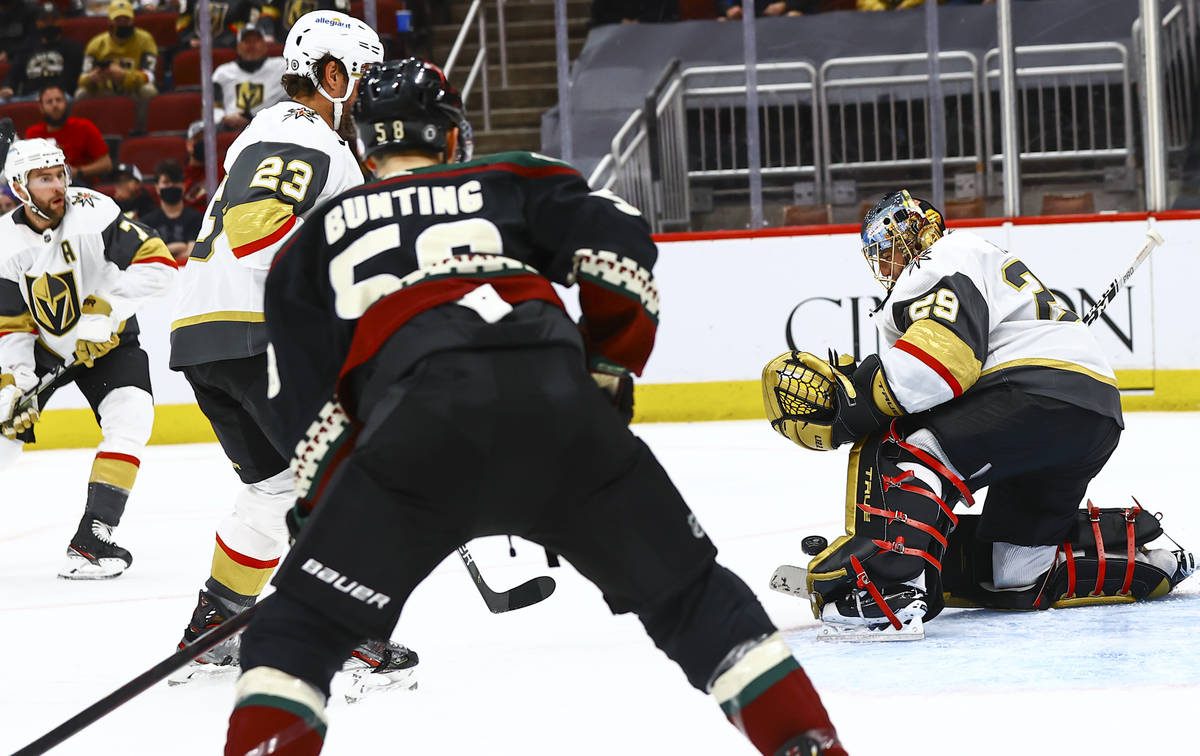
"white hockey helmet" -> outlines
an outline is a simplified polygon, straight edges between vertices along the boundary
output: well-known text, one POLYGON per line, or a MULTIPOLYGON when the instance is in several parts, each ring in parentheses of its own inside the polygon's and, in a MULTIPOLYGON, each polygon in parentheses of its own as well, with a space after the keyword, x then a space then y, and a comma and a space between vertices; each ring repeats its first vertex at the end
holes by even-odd
POLYGON ((320 10, 307 13, 299 18, 288 33, 283 50, 285 73, 305 76, 311 80, 323 96, 334 104, 334 130, 340 127, 343 104, 350 96, 353 87, 348 87, 346 94, 340 98, 333 97, 322 88, 320 80, 321 72, 316 70, 316 64, 324 55, 329 55, 341 62, 352 81, 359 79, 368 67, 383 60, 383 47, 377 33, 361 20, 336 11, 320 10))
POLYGON ((32 197, 27 188, 29 172, 40 169, 62 165, 66 176, 66 184, 70 183, 69 169, 63 152, 55 141, 42 138, 15 140, 9 148, 4 165, 4 171, 13 194, 36 214, 49 220, 48 216, 41 212, 33 202, 32 197))

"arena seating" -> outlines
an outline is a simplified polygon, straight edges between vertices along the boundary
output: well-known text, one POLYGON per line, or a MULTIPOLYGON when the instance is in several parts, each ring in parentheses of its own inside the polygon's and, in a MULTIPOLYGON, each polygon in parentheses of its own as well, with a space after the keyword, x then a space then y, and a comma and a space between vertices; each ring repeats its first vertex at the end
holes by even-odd
MULTIPOLYGON (((185 89, 198 89, 201 85, 200 50, 193 48, 189 48, 181 51, 175 56, 173 64, 174 78, 174 86, 176 90, 185 89)), ((214 69, 222 64, 236 59, 237 55, 236 50, 229 48, 214 48, 212 52, 214 69)))
POLYGON ((91 120, 105 136, 123 137, 133 130, 136 124, 136 106, 133 98, 129 96, 109 96, 75 100, 72 105, 72 115, 91 120))
POLYGON ((816 205, 790 206, 784 207, 783 220, 783 225, 788 226, 820 225, 833 223, 832 205, 828 204, 816 205))
POLYGON ((181 136, 148 136, 125 139, 119 150, 119 162, 132 163, 137 166, 144 176, 150 176, 156 164, 163 159, 172 158, 183 164, 187 161, 186 140, 181 136))
POLYGON ((18 102, 4 105, 0 105, 0 118, 5 117, 12 118, 17 133, 23 135, 28 128, 42 120, 41 114, 37 102, 18 102))
POLYGON ((150 100, 147 116, 146 131, 148 135, 185 134, 189 125, 202 117, 202 93, 193 91, 159 94, 150 100))

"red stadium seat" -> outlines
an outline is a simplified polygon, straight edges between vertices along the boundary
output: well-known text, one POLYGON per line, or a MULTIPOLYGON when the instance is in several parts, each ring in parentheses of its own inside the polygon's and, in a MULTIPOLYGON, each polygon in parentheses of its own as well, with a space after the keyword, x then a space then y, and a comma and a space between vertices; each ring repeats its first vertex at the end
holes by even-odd
POLYGON ((38 103, 34 101, 23 102, 0 105, 0 118, 7 117, 12 118, 17 134, 23 136, 29 127, 43 120, 38 103))
POLYGON ((115 197, 116 188, 115 184, 106 183, 104 184, 99 184, 91 187, 93 190, 106 195, 111 198, 115 197))
POLYGON ((86 47, 87 43, 96 36, 107 31, 109 27, 109 19, 105 16, 82 16, 62 19, 62 36, 79 42, 86 47))
POLYGON ((178 17, 177 13, 160 12, 160 13, 137 14, 135 18, 135 25, 151 33, 160 49, 164 49, 177 45, 179 40, 176 25, 178 17))
POLYGON ((175 92, 155 96, 150 100, 147 113, 146 132, 151 135, 170 133, 184 134, 191 123, 202 118, 202 96, 200 92, 175 92))
POLYGON ((0 82, 3 82, 7 75, 11 65, 9 62, 5 61, 0 63, 0 82))
MULTIPOLYGON (((377 32, 381 35, 390 35, 396 33, 396 11, 405 9, 405 3, 401 0, 376 0, 376 10, 377 32)), ((356 18, 365 20, 363 2, 356 0, 351 3, 350 15, 356 18)))
POLYGON ((276 42, 268 44, 267 53, 268 57, 281 57, 283 53, 284 45, 282 42, 276 42))
POLYGON ((136 125, 136 107, 132 97, 121 95, 103 97, 93 97, 76 100, 72 106, 71 115, 90 120, 96 125, 102 134, 123 137, 132 131, 136 125))
POLYGON ((187 161, 186 140, 181 136, 147 136, 127 139, 122 143, 119 154, 119 161, 123 163, 134 163, 145 176, 151 175, 156 165, 162 160, 172 158, 183 164, 187 161))
POLYGON ((717 10, 715 0, 679 0, 679 16, 680 20, 704 19, 713 19, 717 17, 717 10))
MULTIPOLYGON (((192 47, 179 52, 175 57, 173 65, 175 89, 199 88, 201 83, 200 50, 192 47)), ((222 64, 236 59, 237 54, 235 50, 228 48, 213 48, 213 69, 222 64)))
POLYGON ((237 137, 242 132, 238 131, 236 132, 220 132, 217 134, 216 141, 218 157, 218 165, 223 167, 226 155, 230 147, 237 137))

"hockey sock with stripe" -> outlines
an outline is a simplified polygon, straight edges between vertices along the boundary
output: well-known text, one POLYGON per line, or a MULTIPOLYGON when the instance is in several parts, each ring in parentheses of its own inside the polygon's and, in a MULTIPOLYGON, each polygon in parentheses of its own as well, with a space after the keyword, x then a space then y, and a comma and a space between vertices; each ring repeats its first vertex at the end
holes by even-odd
POLYGON ((312 685, 280 670, 269 667, 255 667, 245 672, 237 682, 235 707, 230 717, 224 756, 244 756, 269 753, 278 756, 316 756, 321 752, 326 726, 324 708, 325 696, 312 685))
POLYGON ((761 754, 776 756, 804 735, 821 746, 823 756, 847 756, 818 694, 780 634, 776 632, 759 641, 742 645, 733 651, 721 666, 710 690, 731 723, 743 732, 761 754))

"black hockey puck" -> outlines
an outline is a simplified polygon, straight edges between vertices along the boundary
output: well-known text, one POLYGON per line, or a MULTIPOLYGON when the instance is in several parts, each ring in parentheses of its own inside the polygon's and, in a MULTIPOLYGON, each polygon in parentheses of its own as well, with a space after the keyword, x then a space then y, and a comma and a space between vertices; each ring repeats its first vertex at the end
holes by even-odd
POLYGON ((819 535, 811 535, 804 538, 801 543, 801 548, 804 554, 811 556, 815 556, 828 547, 828 543, 827 539, 819 535))

